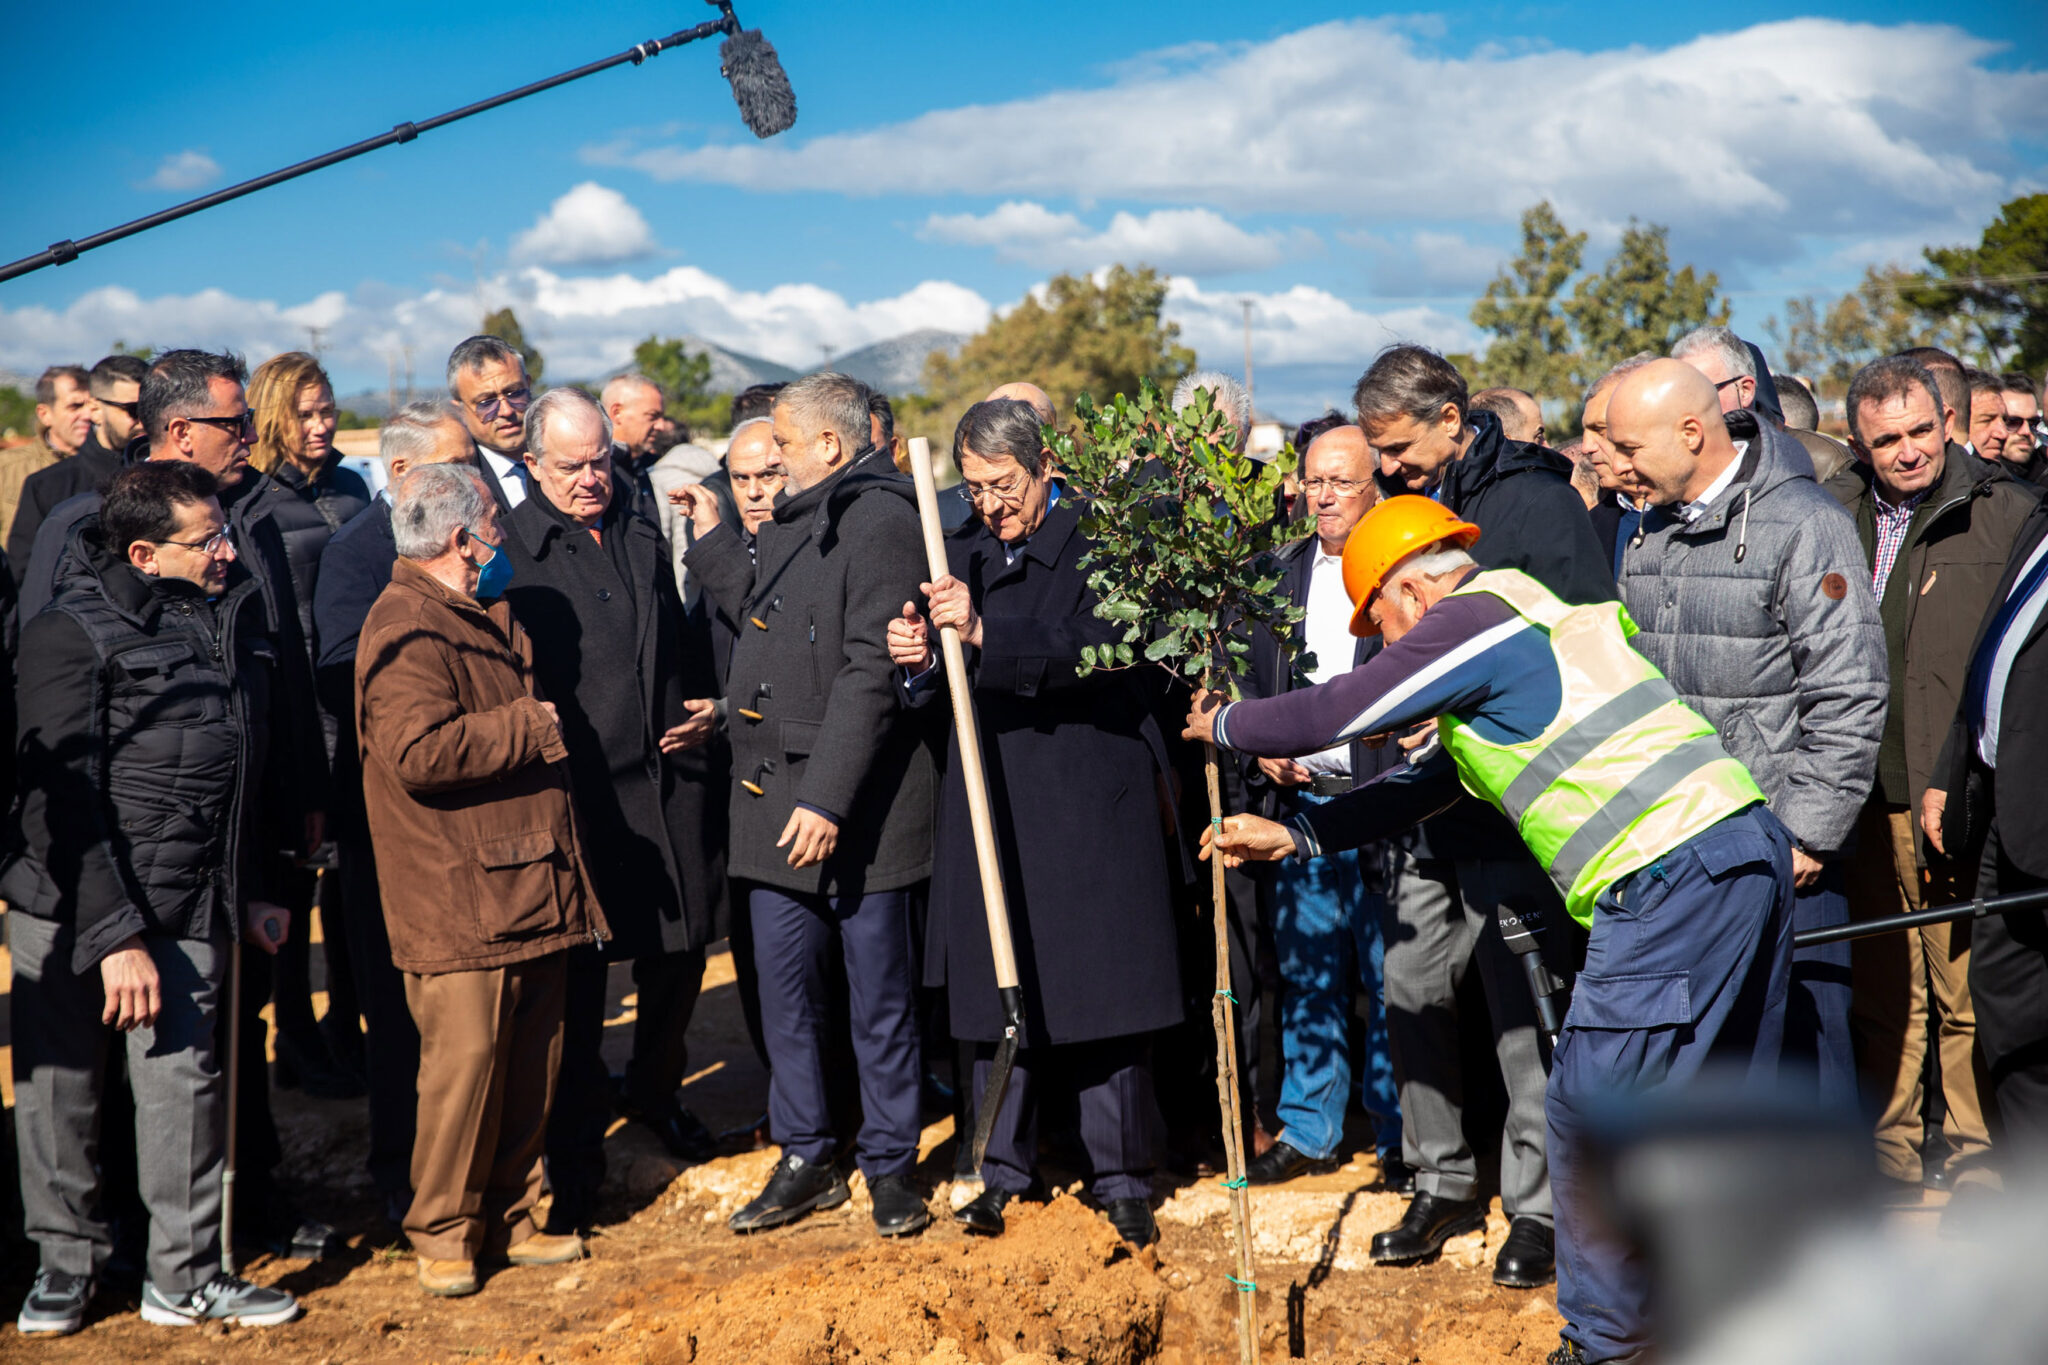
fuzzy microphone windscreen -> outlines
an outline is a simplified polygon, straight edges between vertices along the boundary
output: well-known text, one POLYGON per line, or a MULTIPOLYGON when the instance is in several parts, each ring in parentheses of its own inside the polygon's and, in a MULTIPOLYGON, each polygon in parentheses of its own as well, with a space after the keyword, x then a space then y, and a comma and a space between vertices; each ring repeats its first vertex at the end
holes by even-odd
POLYGON ((744 122, 758 137, 764 139, 786 130, 794 123, 797 110, 792 88, 773 46, 756 30, 743 30, 726 39, 720 49, 722 72, 728 78, 744 122))

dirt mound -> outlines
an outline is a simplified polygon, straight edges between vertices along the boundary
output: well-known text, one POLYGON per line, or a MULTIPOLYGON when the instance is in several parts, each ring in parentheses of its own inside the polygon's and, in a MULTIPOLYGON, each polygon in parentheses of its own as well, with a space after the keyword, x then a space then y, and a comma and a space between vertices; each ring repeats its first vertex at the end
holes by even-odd
POLYGON ((1168 1298, 1148 1256, 1133 1258, 1104 1217, 1063 1196, 1044 1206, 1012 1204, 1005 1236, 987 1241, 881 1243, 824 1261, 746 1276, 681 1304, 668 1323, 656 1362, 772 1362, 776 1365, 975 1365, 981 1362, 1084 1361, 1110 1365, 1137 1365, 1155 1358, 1168 1298))

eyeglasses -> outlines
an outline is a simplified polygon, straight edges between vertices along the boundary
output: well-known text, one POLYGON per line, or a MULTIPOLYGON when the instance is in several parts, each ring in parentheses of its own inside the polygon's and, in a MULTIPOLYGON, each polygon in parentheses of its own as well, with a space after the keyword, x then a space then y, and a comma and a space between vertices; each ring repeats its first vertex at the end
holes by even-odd
POLYGON ((224 528, 202 540, 194 542, 167 540, 151 542, 158 545, 170 545, 191 550, 210 557, 219 557, 224 547, 231 548, 228 531, 224 528))
POLYGON ((1730 385, 1739 383, 1746 378, 1750 378, 1750 376, 1742 376, 1738 375, 1714 384, 1714 388, 1718 391, 1730 385))
POLYGON ((255 430, 254 410, 246 409, 238 415, 196 415, 187 417, 189 421, 211 425, 233 434, 253 437, 255 430))
POLYGON ((1302 481, 1301 490, 1311 498, 1319 497, 1326 489, 1340 499, 1349 499, 1362 495, 1368 487, 1368 481, 1351 479, 1319 478, 1302 481))
POLYGON ((985 497, 991 498, 999 505, 1015 507, 1021 505, 1026 485, 1017 481, 1014 477, 1005 482, 1009 485, 963 483, 962 489, 971 504, 979 505, 985 497))
POLYGON ((509 407, 513 413, 524 413, 532 398, 531 387, 522 385, 506 389, 502 393, 485 395, 471 402, 470 406, 480 420, 487 422, 496 420, 502 404, 509 407))

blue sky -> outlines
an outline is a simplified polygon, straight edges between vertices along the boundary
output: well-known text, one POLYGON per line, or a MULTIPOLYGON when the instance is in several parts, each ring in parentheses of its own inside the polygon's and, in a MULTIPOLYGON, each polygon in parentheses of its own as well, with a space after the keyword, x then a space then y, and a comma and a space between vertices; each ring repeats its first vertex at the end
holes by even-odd
MULTIPOLYGON (((1961 4, 1927 26, 1905 5, 1715 6, 1705 32, 1696 6, 1471 4, 1425 13, 1307 4, 810 5, 754 0, 739 11, 780 49, 800 103, 794 130, 758 144, 738 121, 710 42, 607 73, 0 286, 0 368, 97 358, 111 342, 236 345, 256 357, 305 342, 313 326, 342 388, 377 387, 408 344, 424 377, 488 305, 513 304, 564 379, 618 366, 641 335, 689 332, 795 365, 925 325, 969 332, 1057 270, 1147 260, 1175 276, 1170 311, 1206 361, 1241 366, 1241 299, 1253 299, 1262 406, 1290 415, 1344 391, 1374 348, 1399 336, 1470 346, 1469 304, 1514 245, 1519 210, 1547 195, 1601 256, 1631 214, 1670 225, 1676 255, 1718 272, 1751 332, 1791 294, 1840 292, 1872 261, 1913 259, 1921 243, 1970 240, 2004 199, 2048 186, 2048 63, 2025 47, 2043 32, 2033 5, 1961 4)), ((10 19, 11 83, 0 158, 16 191, 0 229, 0 255, 10 259, 698 21, 711 11, 693 4, 463 5, 418 1, 317 7, 27 9, 10 19)))

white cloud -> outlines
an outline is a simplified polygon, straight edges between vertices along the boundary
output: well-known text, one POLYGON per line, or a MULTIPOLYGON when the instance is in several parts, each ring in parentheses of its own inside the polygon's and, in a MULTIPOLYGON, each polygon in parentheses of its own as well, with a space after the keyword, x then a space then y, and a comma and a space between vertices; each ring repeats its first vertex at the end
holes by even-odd
POLYGON ((1550 197, 1566 221, 1609 243, 1630 215, 1665 223, 1738 259, 1779 260, 1797 252, 1806 238, 1980 225, 2017 184, 2013 148, 2048 132, 2048 72, 1987 66, 2001 46, 1947 25, 1877 25, 1797 18, 1699 38, 1668 48, 1508 51, 1495 46, 1446 57, 1414 25, 1388 19, 1332 22, 1261 43, 1178 50, 1165 59, 1128 64, 1110 85, 928 113, 895 125, 792 143, 587 148, 588 160, 634 166, 652 175, 779 191, 1064 197, 1210 206, 1228 212, 1339 212, 1363 221, 1397 221, 1417 213, 1507 223, 1538 198, 1550 197))
POLYGON ((587 180, 560 196, 535 223, 512 240, 511 259, 532 264, 569 267, 616 265, 649 257, 660 249, 651 229, 639 210, 620 192, 587 180))
POLYGON ((199 189, 220 178, 223 170, 217 162, 202 150, 186 149, 165 157, 143 185, 148 188, 177 192, 199 189))
POLYGON ((1248 298, 1253 302, 1252 331, 1255 370, 1261 364, 1354 365, 1353 379, 1378 350, 1394 341, 1416 341, 1450 351, 1474 346, 1478 335, 1464 318, 1429 307, 1411 307, 1383 312, 1366 311, 1322 289, 1302 285, 1267 294, 1205 289, 1193 280, 1179 276, 1170 282, 1163 316, 1181 326, 1181 342, 1194 348, 1206 362, 1236 371, 1242 368, 1244 318, 1242 304, 1248 298))
POLYGON ((759 291, 741 289, 693 267, 677 267, 645 278, 626 273, 575 279, 537 266, 488 278, 478 287, 404 292, 368 285, 350 294, 332 290, 295 303, 240 297, 212 288, 194 294, 147 297, 120 286, 92 290, 61 309, 33 305, 0 312, 0 367, 32 373, 55 361, 92 363, 119 337, 135 345, 233 347, 253 360, 308 344, 307 328, 318 327, 323 358, 343 390, 384 387, 387 363, 400 362, 411 345, 418 382, 431 385, 442 357, 491 309, 510 304, 546 358, 549 378, 592 377, 629 361, 634 344, 651 334, 689 334, 798 368, 813 367, 823 347, 836 354, 924 327, 971 333, 987 325, 992 309, 978 293, 948 281, 926 281, 896 296, 856 302, 815 284, 787 284, 759 291))
POLYGON ((1147 264, 1168 272, 1204 275, 1263 269, 1320 247, 1320 240, 1308 229, 1251 233, 1211 210, 1202 208, 1160 209, 1141 215, 1118 211, 1104 230, 1096 232, 1073 214, 1053 212, 1037 202, 1011 200, 986 214, 931 215, 918 234, 927 240, 993 248, 999 258, 1054 270, 1086 270, 1114 263, 1147 264))

